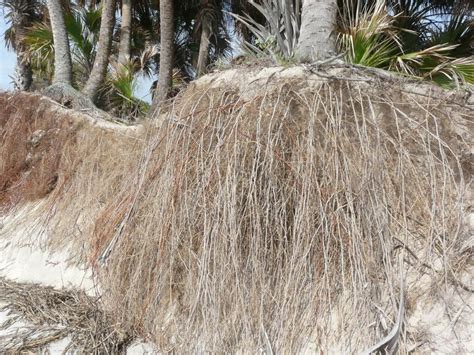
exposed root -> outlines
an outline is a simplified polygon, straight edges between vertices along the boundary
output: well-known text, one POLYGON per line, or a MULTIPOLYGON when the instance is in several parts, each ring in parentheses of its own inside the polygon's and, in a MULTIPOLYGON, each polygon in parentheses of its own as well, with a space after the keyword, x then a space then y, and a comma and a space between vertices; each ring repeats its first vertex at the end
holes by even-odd
MULTIPOLYGON (((93 130, 83 130, 64 146, 57 183, 44 202, 52 240, 81 244, 100 277, 104 304, 118 323, 155 342, 161 351, 191 352, 202 351, 256 352, 265 349, 277 352, 313 351, 351 353, 363 350, 386 336, 397 318, 398 284, 400 272, 411 277, 406 284, 407 323, 412 310, 418 279, 425 264, 434 268, 422 292, 450 287, 451 274, 461 275, 470 261, 463 251, 470 235, 465 227, 466 196, 472 176, 468 159, 473 130, 469 128, 472 102, 435 89, 386 79, 351 68, 332 68, 316 73, 297 67, 219 73, 196 81, 173 102, 159 127, 150 125, 145 141, 135 136, 94 134, 93 130), (416 266, 395 263, 408 249, 416 253, 416 266), (95 264, 100 256, 107 256, 105 267, 95 264), (408 248, 396 248, 401 243, 408 248)), ((417 340, 412 329, 400 328, 400 352, 407 352, 417 340)))
MULTIPOLYGON (((458 263, 460 249, 468 235, 462 227, 464 181, 471 179, 455 154, 467 147, 454 139, 456 114, 468 116, 468 112, 425 97, 406 95, 393 84, 378 80, 345 80, 341 72, 331 74, 327 80, 316 74, 306 80, 284 76, 285 68, 272 74, 248 76, 248 82, 226 81, 219 76, 207 86, 198 83, 175 102, 165 124, 153 134, 137 175, 141 177, 133 187, 125 189, 104 207, 95 231, 99 255, 109 254, 107 267, 100 270, 103 282, 110 290, 106 298, 110 307, 121 301, 134 312, 116 314, 125 322, 144 329, 163 350, 172 345, 181 351, 244 349, 248 351, 270 347, 278 352, 296 352, 313 347, 324 351, 357 352, 385 337, 390 329, 381 325, 396 320, 398 267, 394 262, 399 250, 394 251, 397 237, 418 251, 421 261, 439 264, 436 282, 441 282, 451 266, 458 263), (156 323, 162 325, 161 332, 156 331, 156 323)), ((406 343, 400 346, 402 352, 408 348, 406 343)), ((399 337, 406 342, 406 333, 399 337)))
POLYGON ((119 119, 100 109, 94 104, 92 100, 82 93, 69 85, 61 83, 57 83, 45 88, 42 92, 42 94, 50 98, 64 107, 86 114, 93 117, 119 123, 127 123, 126 121, 119 119))
MULTIPOLYGON (((68 151, 75 155, 74 162, 83 161, 85 155, 95 152, 103 158, 112 156, 100 148, 105 146, 112 151, 125 153, 135 151, 126 142, 129 135, 132 142, 136 141, 140 135, 138 128, 124 126, 105 121, 102 116, 91 117, 91 113, 87 111, 78 112, 74 110, 65 109, 50 100, 39 95, 22 93, 0 95, 0 104, 2 111, 0 118, 0 213, 16 205, 42 198, 55 190, 58 185, 62 183, 68 174, 65 170, 74 168, 64 164, 64 152, 68 151)), ((114 165, 114 158, 109 162, 114 165)))
POLYGON ((56 83, 44 89, 42 93, 65 107, 74 109, 79 111, 84 110, 97 110, 96 106, 95 106, 91 100, 77 90, 71 86, 66 84, 60 83, 56 83))

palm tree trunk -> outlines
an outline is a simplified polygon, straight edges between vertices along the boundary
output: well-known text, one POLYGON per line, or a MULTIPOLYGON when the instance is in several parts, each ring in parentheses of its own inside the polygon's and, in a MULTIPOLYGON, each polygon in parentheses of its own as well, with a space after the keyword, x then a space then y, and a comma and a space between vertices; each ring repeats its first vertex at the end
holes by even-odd
POLYGON ((15 70, 14 81, 14 89, 21 91, 27 91, 31 88, 32 82, 32 70, 31 65, 27 58, 26 59, 22 52, 21 45, 16 47, 18 52, 17 55, 17 61, 15 70))
POLYGON ((336 54, 336 47, 335 28, 337 12, 337 0, 303 0, 302 11, 302 20, 299 41, 297 47, 296 54, 299 60, 304 62, 324 59, 336 54))
POLYGON ((118 62, 125 65, 130 58, 131 48, 131 27, 132 17, 131 4, 131 0, 122 0, 121 17, 121 23, 120 38, 119 49, 118 62))
POLYGON ((65 24, 64 15, 60 0, 47 0, 47 5, 49 13, 53 35, 55 54, 55 67, 53 81, 54 84, 62 84, 71 85, 72 81, 72 64, 68 37, 65 24))
POLYGON ((97 53, 94 61, 94 65, 88 80, 83 90, 83 92, 87 97, 95 102, 100 86, 104 83, 111 50, 114 23, 115 21, 115 10, 116 0, 105 0, 103 3, 97 53))
POLYGON ((197 68, 197 75, 200 76, 206 73, 207 67, 208 57, 210 42, 210 38, 211 30, 210 25, 208 20, 204 17, 201 25, 202 29, 199 50, 197 68))
POLYGON ((174 29, 173 0, 160 0, 160 37, 161 35, 160 44, 161 49, 160 51, 159 74, 158 82, 153 99, 152 105, 150 111, 152 118, 156 114, 163 101, 167 98, 172 82, 172 74, 174 59, 174 29))
POLYGON ((33 80, 32 75, 33 75, 30 60, 25 54, 25 45, 23 42, 21 34, 31 24, 26 13, 17 8, 13 7, 12 19, 12 27, 14 30, 15 35, 14 42, 14 48, 16 52, 16 66, 14 76, 14 90, 27 91, 30 89, 33 80))

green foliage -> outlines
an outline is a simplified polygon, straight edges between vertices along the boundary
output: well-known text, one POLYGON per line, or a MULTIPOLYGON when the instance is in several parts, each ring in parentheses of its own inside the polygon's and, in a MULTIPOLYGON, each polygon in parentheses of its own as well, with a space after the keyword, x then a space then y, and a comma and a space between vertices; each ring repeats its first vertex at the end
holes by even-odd
POLYGON ((265 23, 262 23, 247 13, 243 15, 230 14, 236 19, 245 26, 254 35, 255 39, 254 43, 247 41, 243 43, 244 49, 257 55, 270 56, 277 62, 286 61, 291 61, 294 56, 298 40, 301 21, 300 7, 298 6, 298 2, 281 0, 264 0, 260 2, 249 0, 248 3, 252 5, 259 14, 265 19, 265 23))
POLYGON ((449 53, 450 56, 457 58, 466 57, 474 55, 474 48, 473 44, 474 36, 474 20, 465 13, 461 13, 450 16, 448 23, 442 23, 431 31, 430 37, 427 42, 427 47, 444 44, 456 44, 457 46, 452 49, 449 53))
POLYGON ((448 17, 447 23, 438 23, 430 28, 430 19, 436 12, 436 7, 423 4, 421 0, 414 0, 407 3, 401 0, 390 7, 386 5, 385 0, 376 0, 373 4, 363 0, 344 0, 341 13, 338 30, 339 34, 338 40, 340 49, 346 53, 346 60, 350 63, 392 70, 403 74, 431 80, 443 86, 458 86, 462 83, 473 83, 474 58, 470 44, 473 38, 474 31, 470 17, 466 14, 459 13, 448 17), (397 9, 403 12, 390 14, 391 9, 397 9), (414 37, 419 38, 417 42, 410 41, 414 37), (398 27, 402 24, 408 27, 398 27))
POLYGON ((126 65, 120 64, 114 64, 112 72, 107 79, 107 83, 105 87, 105 96, 108 101, 109 109, 113 111, 114 114, 129 121, 134 121, 139 117, 145 115, 148 111, 149 105, 145 102, 135 97, 135 93, 137 89, 137 79, 135 75, 135 67, 133 62, 129 61, 126 65))
MULTIPOLYGON (((473 83, 474 49, 473 2, 468 0, 339 0, 340 15, 336 30, 340 48, 345 54, 346 61, 360 65, 380 68, 433 81, 445 86, 473 83)), ((182 83, 194 79, 201 31, 204 22, 211 27, 209 58, 211 64, 222 58, 229 59, 233 53, 232 46, 238 31, 244 39, 244 49, 258 57, 270 58, 279 65, 290 65, 295 63, 294 54, 298 42, 301 20, 301 0, 209 0, 204 3, 200 0, 184 0, 175 9, 175 67, 182 83)), ((112 96, 107 105, 121 112, 142 112, 143 107, 134 96, 139 75, 153 76, 158 71, 159 53, 155 46, 159 41, 159 7, 157 1, 138 0, 133 2, 131 62, 127 69, 119 68, 114 64, 109 67, 109 80, 102 92, 112 96)), ((51 80, 54 68, 54 49, 52 33, 45 5, 43 0, 0 0, 10 27, 5 32, 6 43, 11 48, 26 55, 30 61, 36 77, 51 80)), ((80 88, 91 72, 97 47, 101 16, 100 2, 71 1, 64 2, 65 20, 71 46, 75 86, 80 88)), ((113 39, 118 40, 118 25, 113 39)))
MULTIPOLYGON (((103 107, 112 110, 120 117, 133 118, 146 113, 148 105, 134 96, 137 89, 137 76, 142 75, 150 77, 154 74, 153 62, 158 52, 155 46, 149 46, 139 51, 135 50, 130 63, 125 66, 112 63, 106 83, 101 91, 103 107)), ((74 7, 65 13, 65 19, 66 27, 70 41, 74 76, 74 85, 80 89, 85 83, 93 67, 100 29, 101 13, 101 7, 74 7)), ((35 22, 25 30, 24 39, 29 57, 34 71, 37 76, 46 78, 51 81, 54 70, 54 46, 51 26, 47 19, 35 22)))
POLYGON ((41 22, 36 22, 25 33, 23 41, 26 45, 26 52, 30 59, 32 67, 36 74, 40 76, 45 77, 49 80, 51 80, 54 72, 54 52, 53 35, 49 23, 41 22))
POLYGON ((432 80, 442 86, 448 87, 459 86, 460 83, 465 83, 474 84, 474 61, 472 57, 460 58, 452 58, 443 54, 453 50, 457 46, 438 45, 422 51, 409 53, 397 57, 396 65, 396 69, 403 73, 432 80))
POLYGON ((105 86, 102 95, 107 104, 107 108, 113 111, 117 116, 130 121, 135 121, 138 117, 143 116, 148 112, 149 106, 146 102, 136 97, 138 81, 141 77, 151 78, 154 73, 152 63, 154 58, 158 52, 157 46, 152 46, 143 50, 139 56, 133 56, 125 65, 112 61, 111 65, 111 69, 105 86))
POLYGON ((88 77, 92 69, 99 35, 101 16, 101 8, 80 8, 72 11, 65 16, 66 27, 71 40, 73 61, 79 64, 81 68, 81 75, 88 77))
POLYGON ((343 8, 343 13, 341 17, 341 25, 339 29, 339 41, 341 49, 346 52, 346 60, 351 63, 373 67, 386 67, 390 62, 390 58, 397 52, 400 47, 400 42, 397 34, 392 24, 393 21, 387 12, 383 1, 378 0, 373 6, 368 6, 357 1, 355 11, 351 8, 352 4, 348 2, 343 8))
MULTIPOLYGON (((355 64, 392 70, 404 74, 434 81, 445 86, 473 82, 472 70, 474 63, 473 41, 474 35, 473 14, 468 5, 469 1, 427 0, 339 0, 340 10, 337 29, 339 49, 344 53, 347 62, 355 64)), ((291 63, 299 34, 300 12, 296 2, 280 0, 266 0, 258 1, 251 0, 247 2, 257 11, 252 14, 232 15, 251 32, 253 40, 247 40, 243 45, 244 50, 262 57, 270 57, 278 64, 291 63)))
MULTIPOLYGON (((130 63, 122 69, 113 63, 116 58, 120 28, 118 22, 114 31, 112 48, 111 63, 108 68, 108 81, 101 90, 102 100, 101 107, 115 111, 121 116, 135 116, 147 111, 147 104, 136 98, 137 80, 142 76, 152 77, 158 72, 159 56, 158 46, 160 29, 159 18, 159 5, 158 1, 138 0, 132 2, 131 53, 130 63)), ((232 39, 231 26, 233 19, 223 10, 239 12, 240 0, 211 0, 204 2, 200 0, 187 0, 179 3, 175 10, 175 73, 179 73, 175 78, 178 87, 194 79, 202 25, 206 23, 211 29, 210 45, 208 55, 210 64, 221 58, 230 58, 232 54, 232 39)), ((44 0, 0 0, 0 4, 10 25, 5 34, 8 46, 21 54, 30 61, 35 79, 39 82, 51 82, 54 71, 54 42, 47 7, 44 0), (25 46, 19 46, 20 41, 25 46)), ((91 73, 97 49, 101 18, 101 1, 72 1, 62 2, 66 27, 69 39, 73 69, 73 85, 80 90, 91 73)))
MULTIPOLYGON (((65 13, 65 22, 71 45, 71 52, 75 70, 75 76, 78 85, 81 86, 89 75, 93 65, 97 44, 101 13, 100 9, 79 8, 65 13)), ((23 36, 27 54, 30 58, 33 69, 37 75, 44 76, 51 80, 54 69, 54 47, 52 30, 49 20, 44 19, 41 21, 36 21, 28 28, 26 28, 23 36)))
POLYGON ((39 20, 42 17, 43 5, 40 0, 0 0, 0 7, 3 8, 3 13, 5 21, 9 26, 6 30, 4 34, 5 43, 8 49, 12 49, 16 51, 21 49, 16 47, 21 43, 23 29, 31 24, 31 22, 39 20))

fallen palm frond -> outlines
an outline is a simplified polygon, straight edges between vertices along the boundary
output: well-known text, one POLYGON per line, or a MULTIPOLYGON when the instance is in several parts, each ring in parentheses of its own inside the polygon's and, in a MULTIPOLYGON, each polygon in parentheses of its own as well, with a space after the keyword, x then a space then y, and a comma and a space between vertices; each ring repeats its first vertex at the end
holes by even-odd
POLYGON ((132 341, 129 335, 120 332, 118 326, 103 312, 97 299, 87 296, 83 291, 65 290, 57 290, 53 288, 32 284, 19 284, 0 277, 0 312, 8 312, 8 319, 0 327, 2 334, 0 338, 0 347, 3 353, 22 353, 26 351, 40 350, 50 344, 61 339, 68 338, 69 343, 65 350, 90 354, 117 354, 125 350, 127 345, 132 341))

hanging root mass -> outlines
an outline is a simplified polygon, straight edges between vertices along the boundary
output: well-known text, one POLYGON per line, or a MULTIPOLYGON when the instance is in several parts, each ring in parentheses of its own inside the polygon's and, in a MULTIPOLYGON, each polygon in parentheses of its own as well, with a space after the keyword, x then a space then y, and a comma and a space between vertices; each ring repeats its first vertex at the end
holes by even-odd
MULTIPOLYGON (((45 203, 64 213, 48 216, 53 235, 75 236, 71 242, 86 241, 85 260, 96 268, 103 288, 103 302, 117 322, 151 340, 163 351, 299 351, 303 349, 340 349, 343 353, 360 351, 384 337, 396 316, 400 275, 409 272, 421 273, 425 264, 433 269, 432 288, 444 286, 470 262, 463 211, 472 166, 460 158, 469 145, 456 123, 468 120, 470 109, 426 95, 408 94, 395 84, 381 81, 329 80, 312 76, 308 82, 303 76, 278 80, 277 75, 260 84, 249 79, 244 93, 233 83, 191 87, 178 97, 160 125, 150 124, 145 139, 110 145, 96 136, 78 135, 74 144, 82 153, 78 154, 66 146, 58 171, 57 187, 47 195, 45 203), (101 256, 107 261, 103 267, 97 263, 101 256), (408 263, 398 263, 400 254, 408 263)), ((404 329, 400 337, 406 345, 413 336, 404 329)), ((408 298, 413 284, 406 283, 408 298)))
MULTIPOLYGON (((381 328, 369 326, 380 321, 377 307, 382 306, 390 320, 394 319, 401 266, 396 263, 401 244, 410 245, 426 263, 439 263, 443 275, 450 275, 458 266, 458 253, 467 235, 461 230, 464 177, 460 163, 447 142, 451 133, 441 120, 448 118, 440 107, 392 92, 386 95, 342 83, 323 84, 312 92, 287 83, 248 99, 231 90, 198 90, 183 97, 150 142, 136 184, 119 194, 102 211, 96 240, 115 242, 103 280, 110 289, 110 302, 134 311, 117 315, 121 320, 144 327, 164 349, 170 345, 189 350, 201 342, 205 350, 248 348, 252 349, 301 350, 311 342, 317 347, 360 350, 386 335, 381 328)), ((104 250, 109 244, 100 242, 97 250, 104 250)))

